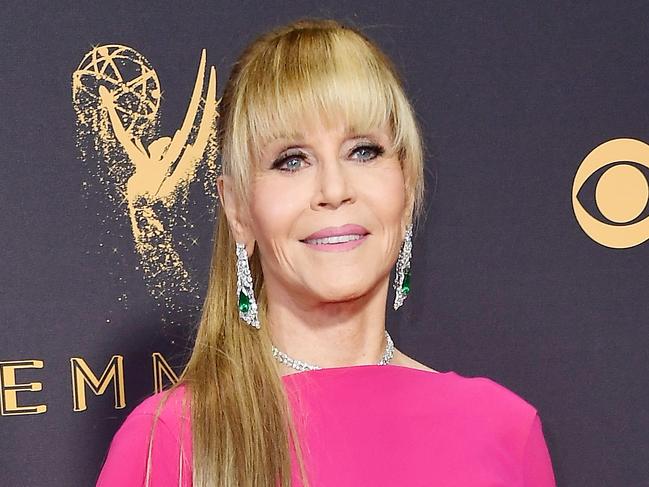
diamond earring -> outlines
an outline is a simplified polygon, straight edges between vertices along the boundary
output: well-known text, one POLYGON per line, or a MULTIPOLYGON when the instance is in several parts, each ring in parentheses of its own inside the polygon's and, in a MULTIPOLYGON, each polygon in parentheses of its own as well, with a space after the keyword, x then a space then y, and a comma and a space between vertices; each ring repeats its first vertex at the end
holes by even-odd
POLYGON ((254 295, 252 278, 249 266, 246 248, 245 244, 236 242, 236 248, 237 262, 236 266, 237 276, 237 290, 239 314, 240 318, 256 329, 260 329, 260 324, 258 320, 257 309, 257 304, 254 295))
POLYGON ((393 287, 395 291, 394 310, 397 310, 403 303, 410 291, 410 262, 412 246, 412 224, 409 224, 407 228, 405 237, 401 247, 396 265, 395 281, 394 282, 393 287))

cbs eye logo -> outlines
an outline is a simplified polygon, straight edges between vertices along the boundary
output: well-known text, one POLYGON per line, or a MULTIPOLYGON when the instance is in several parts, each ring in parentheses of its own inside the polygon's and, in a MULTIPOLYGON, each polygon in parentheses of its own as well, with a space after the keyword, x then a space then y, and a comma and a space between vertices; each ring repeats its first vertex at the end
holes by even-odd
POLYGON ((640 244, 649 239, 649 216, 646 211, 649 200, 649 145, 639 140, 628 138, 621 138, 607 141, 593 149, 582 162, 574 177, 572 192, 572 205, 575 216, 583 231, 592 239, 602 245, 613 248, 629 248, 640 244), (594 182, 595 209, 600 215, 594 216, 584 208, 588 198, 592 198, 593 193, 592 188, 594 182))

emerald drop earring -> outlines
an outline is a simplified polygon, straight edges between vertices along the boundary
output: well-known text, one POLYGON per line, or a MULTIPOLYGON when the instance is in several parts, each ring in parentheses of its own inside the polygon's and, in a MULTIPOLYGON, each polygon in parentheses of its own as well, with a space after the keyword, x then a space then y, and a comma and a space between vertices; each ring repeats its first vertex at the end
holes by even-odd
POLYGON ((237 289, 239 317, 251 326, 260 330, 260 324, 258 320, 257 305, 254 295, 253 284, 249 266, 247 253, 245 244, 236 242, 236 248, 237 262, 236 266, 237 278, 237 289))
POLYGON ((405 237, 400 250, 396 265, 395 280, 393 286, 395 291, 394 310, 397 310, 403 303, 410 291, 410 262, 412 247, 412 222, 407 228, 405 237))

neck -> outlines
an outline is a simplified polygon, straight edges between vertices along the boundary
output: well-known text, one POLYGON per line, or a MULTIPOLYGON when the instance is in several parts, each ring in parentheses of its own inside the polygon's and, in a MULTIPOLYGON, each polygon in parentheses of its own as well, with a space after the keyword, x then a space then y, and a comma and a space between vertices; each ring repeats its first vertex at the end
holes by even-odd
POLYGON ((277 348, 291 357, 325 368, 378 363, 385 349, 385 310, 389 280, 388 275, 366 294, 352 300, 339 302, 324 302, 306 299, 302 296, 280 291, 281 287, 269 282, 265 283, 268 300, 268 308, 267 319, 273 343, 277 348))

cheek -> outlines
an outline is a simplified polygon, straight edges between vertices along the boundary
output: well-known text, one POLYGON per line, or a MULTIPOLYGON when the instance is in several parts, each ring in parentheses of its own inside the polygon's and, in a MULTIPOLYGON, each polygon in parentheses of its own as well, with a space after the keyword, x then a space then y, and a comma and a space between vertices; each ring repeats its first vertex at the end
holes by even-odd
POLYGON ((304 195, 300 193, 300 186, 289 182, 288 178, 282 179, 269 178, 258 181, 253 187, 251 204, 252 210, 253 230, 259 240, 271 240, 288 237, 300 213, 305 207, 304 195))
POLYGON ((367 197, 370 202, 370 207, 374 210, 376 214, 385 224, 396 223, 401 217, 405 208, 405 192, 403 175, 401 170, 398 168, 393 170, 387 170, 377 174, 369 180, 366 180, 363 186, 367 191, 367 197))

